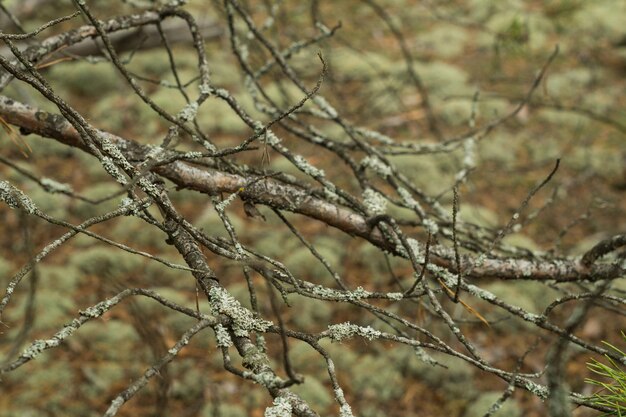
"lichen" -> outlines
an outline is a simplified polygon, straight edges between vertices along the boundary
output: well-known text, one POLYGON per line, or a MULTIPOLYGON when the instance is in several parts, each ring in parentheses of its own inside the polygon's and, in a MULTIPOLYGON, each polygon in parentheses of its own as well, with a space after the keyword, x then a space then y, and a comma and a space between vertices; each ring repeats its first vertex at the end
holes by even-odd
POLYGON ((290 417, 292 414, 292 407, 288 400, 284 398, 280 397, 276 397, 273 402, 273 406, 266 408, 264 413, 264 417, 290 417))
POLYGON ((227 330, 222 324, 218 324, 215 328, 216 337, 218 346, 227 348, 231 346, 232 346, 233 342, 227 330))
POLYGON ((65 183, 61 183, 49 178, 42 178, 41 181, 42 186, 50 193, 72 193, 73 191, 71 185, 65 183))
POLYGON ((229 317, 233 320, 233 324, 232 328, 235 336, 247 336, 250 331, 264 332, 273 324, 265 319, 256 318, 252 312, 245 308, 231 295, 225 290, 219 287, 215 287, 210 290, 211 307, 213 314, 223 314, 229 317))
POLYGON ((306 159, 299 155, 294 155, 294 163, 302 172, 315 178, 324 177, 325 175, 324 171, 315 167, 309 163, 306 159))
POLYGON ((20 190, 13 186, 8 181, 0 181, 0 200, 5 202, 11 209, 22 209, 31 214, 35 214, 39 211, 37 207, 30 197, 29 197, 20 190))
POLYGON ((389 177, 392 173, 391 167, 384 162, 376 156, 366 156, 361 162, 361 166, 372 169, 376 173, 383 178, 389 177))
POLYGON ((387 200, 381 194, 370 188, 366 188, 363 193, 364 204, 367 212, 370 215, 385 214, 387 205, 387 200))
POLYGON ((186 105, 177 115, 176 118, 182 122, 186 122, 192 120, 196 117, 198 109, 198 103, 194 101, 186 105))
POLYGON ((339 342, 356 336, 360 336, 369 340, 374 340, 382 336, 381 332, 369 326, 365 327, 347 322, 328 326, 328 335, 331 340, 339 342))

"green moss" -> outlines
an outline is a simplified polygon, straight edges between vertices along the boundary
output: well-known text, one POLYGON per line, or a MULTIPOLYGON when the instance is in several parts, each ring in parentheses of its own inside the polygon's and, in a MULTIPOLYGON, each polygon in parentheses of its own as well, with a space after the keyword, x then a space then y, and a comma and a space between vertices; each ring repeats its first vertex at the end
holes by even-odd
POLYGON ((169 391, 172 397, 185 401, 189 401, 197 398, 202 395, 205 384, 206 377, 204 375, 202 370, 198 368, 195 359, 179 359, 172 362, 168 367, 169 372, 173 382, 169 391))
POLYGON ((390 366, 388 358, 383 356, 361 355, 358 361, 352 369, 353 373, 352 388, 355 392, 358 392, 361 402, 372 402, 370 401, 383 402, 393 400, 399 398, 404 391, 403 382, 403 377, 400 371, 390 366))
POLYGON ((472 111, 472 100, 444 100, 439 106, 439 113, 444 120, 451 126, 458 126, 467 125, 470 119, 472 111))
POLYGON ((450 155, 442 154, 431 155, 422 156, 404 155, 391 157, 390 159, 398 169, 418 186, 428 194, 433 195, 437 195, 443 191, 451 187, 454 181, 454 176, 458 169, 456 160, 450 155))
POLYGON ((67 293, 74 290, 80 281, 82 275, 77 268, 70 266, 64 266, 44 265, 39 267, 40 281, 40 288, 52 290, 67 293))
POLYGON ((534 240, 530 237, 524 234, 520 233, 512 233, 514 234, 509 234, 502 239, 502 242, 508 245, 518 248, 527 249, 531 251, 536 252, 540 251, 541 249, 534 240))
POLYGON ((415 378, 424 382, 434 389, 441 389, 448 397, 465 401, 475 395, 475 389, 473 383, 474 368, 466 362, 458 358, 438 353, 434 353, 428 352, 433 359, 442 366, 428 364, 419 359, 415 354, 409 351, 411 355, 405 363, 407 373, 415 378))
MULTIPOLYGON (((202 129, 212 132, 221 132, 233 134, 252 134, 251 129, 245 124, 237 113, 232 109, 228 103, 216 97, 207 100, 198 111, 198 121, 202 129)), ((242 95, 236 95, 237 102, 246 112, 254 117, 260 116, 254 109, 253 100, 246 94, 242 95)), ((181 106, 177 111, 182 108, 181 106)))
MULTIPOLYGON (((288 254, 283 262, 295 276, 302 279, 306 279, 316 283, 324 284, 330 284, 334 281, 330 273, 322 263, 312 254, 308 248, 300 246, 288 254)), ((342 242, 329 238, 320 238, 312 242, 317 251, 330 265, 335 272, 341 274, 343 270, 342 264, 342 260, 345 253, 345 247, 342 242)))
POLYGON ((416 68, 429 92, 433 96, 443 97, 451 95, 472 94, 474 90, 467 84, 468 78, 468 74, 462 69, 456 66, 440 61, 435 61, 427 63, 416 63, 416 68))
POLYGON ((3 284, 8 282, 10 275, 8 274, 12 273, 15 268, 15 267, 12 262, 5 258, 1 256, 0 257, 0 279, 3 284))
POLYGON ((101 398, 102 394, 107 394, 113 385, 122 381, 127 380, 128 374, 125 364, 112 361, 107 361, 103 362, 88 362, 83 364, 81 368, 86 380, 77 385, 82 394, 88 398, 94 399, 101 398))
POLYGON ((24 190, 40 210, 50 216, 60 219, 65 219, 67 216, 67 209, 69 205, 69 200, 67 196, 59 194, 53 194, 48 192, 36 185, 31 183, 30 185, 33 189, 24 189, 24 190))
POLYGON ((326 386, 316 378, 310 376, 306 376, 304 384, 299 385, 295 385, 292 389, 293 392, 299 395, 303 400, 317 409, 322 410, 328 407, 335 402, 334 398, 329 391, 329 387, 326 386))
MULTIPOLYGON (((463 221, 485 227, 492 228, 496 227, 500 224, 500 220, 498 214, 491 210, 483 206, 466 204, 461 206, 459 212, 459 219, 463 221)), ((451 205, 449 211, 451 213, 451 205)))
POLYGON ((49 70, 48 79, 52 80, 75 94, 87 97, 96 97, 99 99, 106 95, 119 91, 124 85, 123 81, 115 68, 111 64, 107 63, 91 64, 84 61, 76 61, 69 64, 60 64, 52 66, 49 70))
POLYGON ((465 45, 468 40, 468 35, 464 29, 456 25, 441 23, 430 30, 419 35, 417 39, 417 46, 426 50, 441 58, 452 58, 459 55, 464 51, 465 45))
POLYGON ((294 307, 287 310, 290 314, 291 320, 298 329, 309 331, 320 331, 324 330, 330 320, 333 310, 332 306, 327 303, 329 302, 305 298, 295 294, 289 296, 289 301, 294 307))
MULTIPOLYGON (((216 236, 229 237, 228 233, 223 223, 212 204, 213 203, 208 203, 207 207, 202 212, 194 223, 197 227, 205 232, 208 236, 216 236)), ((241 232, 245 226, 244 220, 227 209, 228 217, 236 232, 241 232)))
POLYGON ((137 270, 144 262, 142 257, 115 248, 107 247, 98 246, 83 250, 73 255, 69 264, 86 274, 96 275, 103 278, 108 277, 122 277, 137 270))
POLYGON ((379 72, 395 73, 405 68, 390 60, 385 56, 380 54, 368 51, 363 53, 359 53, 347 48, 334 48, 330 56, 326 57, 330 62, 335 73, 350 77, 352 79, 364 79, 369 80, 370 78, 379 76, 379 72))
MULTIPOLYGON (((85 202, 78 202, 71 209, 72 214, 85 218, 101 215, 109 211, 115 210, 119 205, 120 200, 124 197, 124 195, 120 195, 96 205, 85 202)), ((121 187, 117 183, 111 182, 100 182, 102 183, 91 184, 79 193, 93 200, 97 200, 109 197, 121 191, 121 187)))
MULTIPOLYGON (((131 362, 135 363, 138 370, 142 366, 148 365, 136 359, 142 357, 138 346, 142 346, 140 339, 135 329, 131 324, 118 320, 114 320, 98 319, 98 320, 87 322, 71 337, 85 348, 90 350, 93 355, 102 360, 109 360, 127 364, 131 362)), ((149 349, 146 345, 143 349, 149 349)))

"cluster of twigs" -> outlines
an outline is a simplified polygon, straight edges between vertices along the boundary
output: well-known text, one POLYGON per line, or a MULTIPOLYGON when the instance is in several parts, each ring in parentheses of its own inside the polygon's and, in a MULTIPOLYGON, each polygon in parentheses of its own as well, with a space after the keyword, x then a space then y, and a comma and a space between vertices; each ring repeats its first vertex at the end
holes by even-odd
MULTIPOLYGON (((527 197, 505 226, 496 231, 463 222, 457 216, 462 199, 458 191, 476 166, 474 146, 527 106, 558 51, 549 56, 523 98, 510 113, 478 126, 473 119, 466 133, 448 139, 431 106, 401 31, 384 9, 371 0, 364 2, 373 8, 400 43, 410 78, 422 100, 432 141, 406 143, 350 122, 323 92, 329 66, 317 49, 339 31, 339 25, 330 28, 319 16, 318 1, 312 1, 313 36, 283 46, 272 39, 278 6, 267 8, 268 18, 261 26, 238 0, 226 0, 217 6, 224 19, 226 35, 246 89, 262 119, 252 117, 231 92, 212 83, 202 28, 178 0, 155 9, 101 21, 83 0, 75 0, 76 13, 50 21, 35 31, 0 35, 9 52, 0 56, 0 91, 12 83, 27 84, 57 108, 55 114, 0 94, 0 119, 16 141, 27 142, 19 134, 36 134, 92 155, 119 185, 119 192, 106 198, 120 200, 119 209, 73 224, 41 211, 27 194, 6 180, 0 181, 0 200, 10 207, 68 230, 34 254, 31 261, 8 279, 0 303, 0 313, 11 306, 12 294, 46 257, 76 235, 83 234, 125 251, 162 263, 194 278, 203 299, 197 311, 180 306, 147 288, 126 289, 82 311, 69 324, 47 339, 34 341, 21 353, 11 352, 0 368, 0 374, 7 374, 37 357, 41 352, 60 346, 86 322, 97 319, 128 297, 147 296, 170 309, 198 320, 174 345, 111 401, 105 415, 112 416, 165 367, 198 332, 214 330, 227 372, 263 386, 275 401, 265 415, 317 416, 319 411, 289 389, 304 380, 288 362, 289 339, 297 339, 310 345, 324 361, 341 417, 353 415, 342 389, 333 360, 320 342, 325 339, 339 341, 351 338, 386 341, 414 348, 421 360, 434 361, 428 353, 434 351, 457 357, 506 381, 509 386, 498 406, 518 387, 551 402, 551 409, 565 413, 570 402, 608 410, 576 393, 564 391, 563 360, 551 360, 541 372, 523 373, 521 363, 515 369, 503 369, 489 362, 451 310, 458 303, 480 322, 489 325, 491 318, 471 306, 478 299, 558 340, 551 357, 562 358, 568 345, 625 362, 617 353, 573 334, 593 305, 618 310, 625 299, 609 293, 612 282, 626 272, 621 262, 602 263, 601 258, 625 245, 624 234, 601 242, 581 258, 517 250, 504 244, 502 239, 523 223, 529 201, 558 175, 559 160, 527 197), (49 83, 41 69, 56 59, 81 59, 63 51, 94 38, 99 42, 95 52, 110 62, 126 81, 127 88, 144 102, 169 129, 159 142, 149 145, 96 128, 79 110, 71 106, 49 83), (369 291, 367 276, 358 287, 347 281, 287 218, 285 212, 296 213, 335 228, 408 263, 414 274, 413 281, 390 292, 369 291), (334 277, 333 286, 323 286, 291 273, 281 261, 244 245, 230 218, 229 204, 241 198, 249 215, 264 217, 257 208, 265 205, 334 277), (371 317, 371 327, 347 322, 331 324, 322 332, 288 328, 275 307, 275 317, 263 317, 259 304, 279 302, 277 298, 256 299, 254 272, 286 300, 291 293, 332 303, 348 303, 371 317), (181 94, 188 104, 174 115, 153 102, 145 87, 149 82, 130 71, 114 38, 132 39, 142 28, 157 28, 149 31, 167 53, 176 82, 171 94, 181 94), (453 210, 446 209, 437 196, 428 195, 396 167, 389 155, 443 153, 463 149, 465 156, 451 188, 441 192, 454 195, 453 210), (89 231, 93 225, 105 223, 122 216, 135 216, 148 226, 162 230, 180 255, 180 265, 89 231), (504 301, 480 286, 484 279, 538 281, 562 293, 541 315, 504 301), (250 131, 237 145, 226 147, 198 125, 197 116, 209 100, 223 100, 250 131), (173 204, 171 196, 184 188, 208 196, 230 237, 224 240, 198 228, 173 204), (164 27, 174 21, 191 36, 182 37, 197 54, 197 79, 186 85, 178 75, 175 54, 164 27), (238 268, 249 286, 253 309, 244 308, 222 284, 213 259, 221 258, 238 268), (243 164, 243 155, 252 150, 281 155, 298 169, 305 180, 270 170, 264 160, 259 168, 243 164), (289 105, 276 102, 267 91, 266 77, 277 77, 299 90, 301 99, 289 105), (447 329, 435 331, 391 307, 405 302, 419 305, 447 329), (300 154, 298 143, 318 147, 342 168, 327 173, 300 154), (317 81, 300 75, 290 61, 297 55, 307 55, 319 67, 317 81), (556 307, 573 302, 579 305, 571 320, 562 327, 549 317, 556 307), (59 24, 75 21, 79 14, 87 24, 43 39, 45 32, 59 24), (282 337, 281 352, 273 352, 260 341, 266 332, 282 337), (399 219, 388 213, 388 204, 414 212, 414 220, 399 219), (319 124, 335 124, 342 139, 324 133, 319 124), (270 358, 284 358, 284 372, 271 366, 270 358), (243 358, 243 370, 230 359, 233 353, 243 358), (165 185, 164 178, 176 184, 176 190, 165 185), (376 324, 384 324, 391 332, 378 330, 376 324), (206 302, 211 313, 201 313, 206 302), (160 217, 148 209, 158 207, 160 217), (183 145, 196 150, 181 151, 183 145)), ((85 200, 79 193, 29 176, 46 190, 85 200)), ((1 161, 26 176, 31 175, 4 157, 1 161)), ((142 41, 132 45, 141 50, 142 41)))

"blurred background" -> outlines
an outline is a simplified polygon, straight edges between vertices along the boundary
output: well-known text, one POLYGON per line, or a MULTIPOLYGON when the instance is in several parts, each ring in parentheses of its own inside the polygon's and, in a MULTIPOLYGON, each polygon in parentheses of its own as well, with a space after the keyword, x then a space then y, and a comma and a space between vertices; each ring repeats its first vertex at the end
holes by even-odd
MULTIPOLYGON (((492 1, 488 0, 273 1, 242 1, 260 27, 267 23, 266 35, 283 48, 318 34, 312 15, 330 28, 341 23, 335 34, 297 52, 289 62, 310 87, 320 75, 319 51, 330 67, 320 93, 349 121, 409 145, 437 144, 509 114, 528 95, 536 76, 558 45, 559 51, 534 93, 515 116, 499 125, 475 144, 476 166, 460 189, 461 220, 494 230, 505 225, 534 185, 548 174, 558 157, 562 164, 548 191, 530 202, 529 212, 535 213, 521 231, 510 234, 504 241, 517 248, 570 255, 582 254, 600 240, 626 228, 626 2, 619 0, 492 1), (424 109, 423 96, 411 78, 408 63, 420 77, 432 114, 424 109)), ((109 401, 167 350, 195 322, 148 300, 133 299, 84 327, 59 348, 51 350, 0 380, 0 416, 101 416, 109 401)), ((50 255, 19 288, 3 316, 0 337, 0 360, 14 358, 31 340, 50 337, 85 308, 127 287, 148 287, 181 304, 195 309, 196 290, 191 275, 112 248, 80 235, 50 255)), ((408 347, 356 340, 327 346, 337 364, 343 386, 356 414, 364 416, 483 416, 507 384, 457 359, 435 355, 448 369, 423 364, 408 347)), ((225 372, 211 331, 197 335, 159 377, 120 410, 120 416, 261 416, 271 400, 264 391, 225 372)), ((28 193, 44 212, 75 224, 118 207, 117 199, 98 205, 50 193, 23 173, 65 184, 80 194, 96 200, 120 188, 90 155, 32 134, 14 142, 4 131, 0 133, 0 176, 28 193)), ((50 58, 40 71, 56 91, 98 128, 147 144, 159 145, 169 126, 133 94, 112 65, 97 55, 97 47, 89 43, 71 53, 50 58)), ((392 291, 396 281, 412 282, 410 263, 388 257, 372 246, 311 219, 291 214, 289 218, 349 284, 373 291, 392 291)), ((242 242, 285 263, 298 278, 332 286, 332 276, 267 208, 259 206, 268 222, 246 217, 241 200, 229 205, 229 214, 242 242)), ((270 120, 256 108, 231 47, 222 2, 192 1, 185 7, 202 25, 213 86, 227 89, 254 118, 270 120)), ((155 102, 174 114, 186 106, 185 98, 169 86, 175 83, 166 51, 145 32, 119 40, 127 66, 155 102)), ((2 206, 0 210, 0 287, 45 244, 65 231, 2 206)), ((452 187, 463 164, 464 148, 453 144, 447 153, 397 154, 390 157, 402 173, 448 209, 452 206, 452 187)), ((501 317, 490 329, 477 322, 463 327, 494 363, 511 369, 524 350, 519 343, 537 338, 531 327, 516 318, 501 317)), ((308 346, 291 340, 289 355, 297 371, 306 377, 306 384, 293 388, 325 416, 337 411, 323 360, 308 346)), ((322 332, 329 323, 354 320, 352 306, 328 303, 291 295, 292 307, 280 307, 288 328, 322 332)), ((104 236, 176 262, 181 262, 163 234, 135 218, 124 217, 93 228, 104 236)), ((218 146, 233 146, 252 132, 224 102, 211 97, 198 113, 198 123, 218 146)), ((490 282, 483 286, 505 299, 539 314, 558 293, 534 282, 490 282)), ((348 191, 357 186, 334 156, 276 126, 275 134, 348 191)), ((228 235, 207 196, 184 190, 173 194, 174 203, 194 224, 213 236, 228 235)), ((69 0, 3 1, 28 31, 75 9, 69 0)), ((197 59, 183 27, 172 22, 168 33, 181 81, 197 92, 197 59)), ((601 310, 579 330, 584 339, 619 343, 625 319, 601 310)), ((545 416, 545 403, 519 389, 496 416, 545 416)), ((237 157, 251 166, 286 172, 300 179, 306 179, 284 156, 259 150, 237 157)), ((156 6, 155 1, 88 1, 93 13, 102 20, 156 6)), ((221 281, 244 305, 249 305, 248 288, 240 270, 208 256, 221 281)), ((262 81, 271 97, 288 108, 303 97, 275 68, 262 81)), ((586 384, 588 352, 574 353, 567 370, 571 390, 590 394, 595 388, 586 384)), ((1 94, 52 112, 59 112, 28 85, 14 81, 1 94)), ((418 306, 404 305, 397 308, 434 332, 440 325, 418 306)), ((336 142, 350 141, 336 124, 319 121, 315 127, 336 142)), ((86 24, 79 16, 41 33, 37 40, 86 24)), ((541 371, 544 339, 536 339, 539 347, 527 360, 528 371, 541 371)), ((261 49, 249 49, 249 61, 260 68, 269 56, 261 49)), ((13 23, 0 12, 1 32, 18 32, 13 23)), ((471 306, 488 317, 491 306, 477 301, 471 306)), ((411 218, 411 211, 390 207, 394 214, 411 218)), ((269 347, 281 345, 278 336, 266 336, 269 347)), ((567 317, 569 309, 556 311, 555 320, 567 317)), ((577 416, 596 415, 582 408, 574 411, 577 416)), ((260 298, 265 287, 259 277, 260 298)), ((459 308, 458 319, 468 314, 459 308)))

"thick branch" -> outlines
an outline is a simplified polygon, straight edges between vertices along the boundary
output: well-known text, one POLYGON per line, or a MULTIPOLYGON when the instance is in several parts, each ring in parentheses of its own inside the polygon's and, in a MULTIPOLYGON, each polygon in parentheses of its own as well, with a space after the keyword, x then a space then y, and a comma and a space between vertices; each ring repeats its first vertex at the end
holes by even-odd
MULTIPOLYGON (((365 239, 374 245, 398 256, 407 257, 405 251, 383 237, 377 228, 372 228, 365 217, 350 210, 311 195, 309 190, 282 183, 273 179, 264 179, 251 184, 251 178, 196 167, 186 162, 176 161, 154 167, 152 171, 170 180, 182 188, 192 189, 210 195, 239 192, 241 197, 252 202, 300 214, 319 220, 348 234, 365 239)), ((486 277, 504 279, 553 280, 560 282, 590 280, 613 279, 626 274, 625 270, 617 265, 589 265, 572 260, 542 261, 538 260, 485 258, 478 263, 475 259, 465 255, 461 263, 465 276, 472 278, 486 277)), ((60 115, 45 112, 0 95, 0 116, 7 122, 19 127, 23 133, 34 133, 89 152, 77 131, 60 115)), ((103 131, 99 132, 120 148, 129 160, 144 161, 151 148, 133 141, 103 131)), ((430 262, 456 272, 453 252, 441 246, 431 249, 430 262)))

